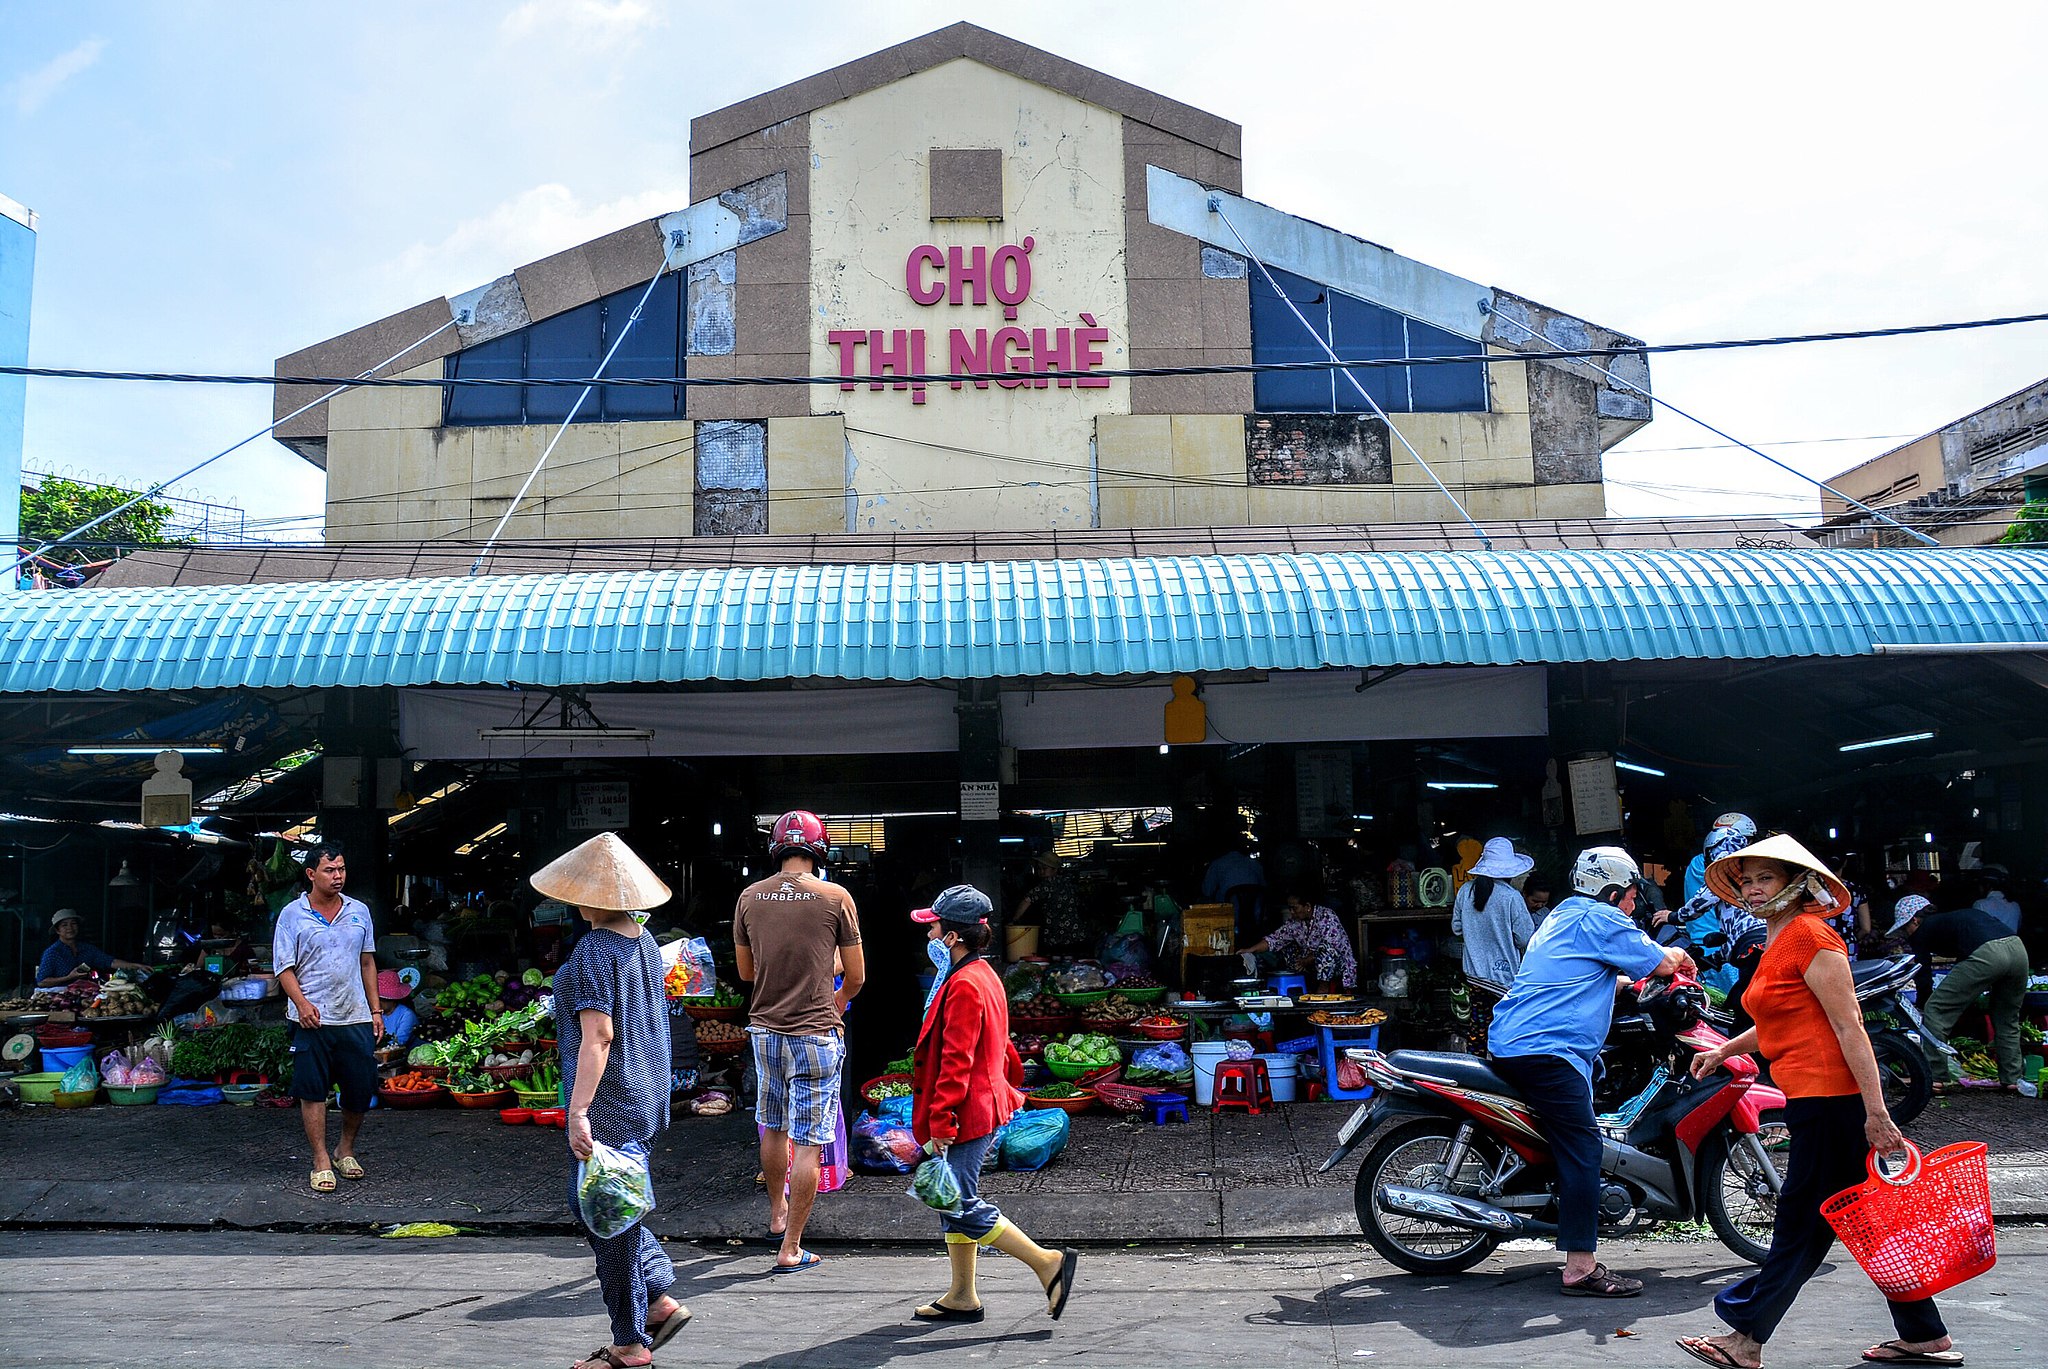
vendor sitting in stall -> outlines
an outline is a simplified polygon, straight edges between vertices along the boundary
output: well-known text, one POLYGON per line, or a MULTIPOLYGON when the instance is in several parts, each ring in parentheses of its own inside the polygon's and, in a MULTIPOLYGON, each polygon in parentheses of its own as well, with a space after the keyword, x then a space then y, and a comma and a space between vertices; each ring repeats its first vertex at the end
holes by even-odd
POLYGON ((396 970, 384 970, 379 973, 376 984, 380 1007, 384 1017, 384 1036, 382 1044, 386 1046, 410 1047, 419 1026, 419 1016, 404 1001, 414 991, 396 970))
POLYGON ((118 970, 140 970, 145 968, 137 963, 116 958, 81 939, 83 918, 75 909, 64 908, 53 913, 52 923, 57 939, 44 953, 38 965, 36 984, 38 990, 57 991, 96 971, 102 973, 118 970))
POLYGON ((1355 989, 1358 972, 1354 952, 1340 920, 1331 908, 1317 904, 1315 892, 1297 888, 1287 892, 1285 906, 1286 921, 1263 939, 1244 949, 1250 953, 1272 953, 1287 967, 1302 974, 1316 989, 1326 991, 1355 989))

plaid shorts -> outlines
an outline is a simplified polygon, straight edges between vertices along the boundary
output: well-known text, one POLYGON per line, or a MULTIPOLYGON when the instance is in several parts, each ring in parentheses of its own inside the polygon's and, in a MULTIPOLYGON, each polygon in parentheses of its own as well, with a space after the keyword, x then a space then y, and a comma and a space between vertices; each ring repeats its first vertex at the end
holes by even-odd
POLYGON ((768 1130, 788 1133, 795 1145, 824 1146, 834 1141, 839 1112, 841 1074, 846 1051, 842 1034, 784 1035, 757 1028, 749 1028, 758 1085, 757 1122, 768 1130))

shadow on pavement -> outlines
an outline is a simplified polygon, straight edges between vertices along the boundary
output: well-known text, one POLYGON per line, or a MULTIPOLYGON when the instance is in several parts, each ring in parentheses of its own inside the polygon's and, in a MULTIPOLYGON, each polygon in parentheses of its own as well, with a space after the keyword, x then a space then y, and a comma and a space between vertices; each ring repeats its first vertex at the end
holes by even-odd
POLYGON ((1643 1278, 1647 1286, 1641 1297, 1609 1300, 1563 1297, 1557 1290, 1559 1274, 1554 1263, 1450 1276, 1391 1275, 1338 1282, 1310 1299, 1276 1293, 1274 1308, 1245 1317, 1252 1325, 1345 1327, 1395 1323, 1436 1344, 1450 1348, 1505 1344, 1560 1330, 1581 1330, 1596 1343, 1608 1340, 1618 1328, 1642 1315, 1710 1311, 1714 1294, 1728 1280, 1754 1271, 1746 1264, 1662 1278, 1656 1266, 1616 1263, 1616 1270, 1643 1278))
POLYGON ((733 1369, 804 1369, 808 1366, 837 1366, 879 1364, 919 1355, 934 1354, 963 1357, 981 1348, 1050 1340, 1052 1333, 1050 1327, 1027 1332, 959 1335, 958 1328, 910 1322, 906 1310, 904 1322, 887 1324, 803 1348, 746 1361, 733 1369))

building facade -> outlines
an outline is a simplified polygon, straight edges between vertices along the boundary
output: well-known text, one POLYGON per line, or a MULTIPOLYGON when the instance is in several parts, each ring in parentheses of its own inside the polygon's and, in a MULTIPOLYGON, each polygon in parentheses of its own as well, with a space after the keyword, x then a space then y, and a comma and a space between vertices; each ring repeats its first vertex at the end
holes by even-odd
MULTIPOLYGON (((27 365, 37 217, 34 212, 0 194, 0 365, 27 365)), ((12 547, 18 540, 26 390, 26 378, 19 376, 0 376, 0 545, 12 547)), ((15 577, 8 575, 5 584, 11 588, 15 577)))
MULTIPOLYGON (((1574 362, 1442 363, 1437 358, 1632 344, 1633 339, 1245 198, 1237 124, 964 23, 694 119, 690 205, 279 359, 278 376, 351 376, 416 342, 387 374, 519 381, 607 375, 715 383, 599 388, 584 399, 505 535, 555 541, 697 535, 899 533, 1443 522, 1458 517, 1410 447, 1481 521, 1605 516, 1600 453, 1649 419, 1647 363, 1637 354, 1609 362, 1626 386, 1574 362), (1127 371, 1327 360, 1324 344, 1361 365, 1354 382, 1329 370, 1126 376, 1127 371), (716 384, 760 377, 813 383, 716 384)), ((579 399, 576 387, 357 389, 280 427, 278 437, 329 473, 329 541, 409 541, 487 536, 579 399)), ((281 384, 276 412, 287 414, 318 392, 281 384)))

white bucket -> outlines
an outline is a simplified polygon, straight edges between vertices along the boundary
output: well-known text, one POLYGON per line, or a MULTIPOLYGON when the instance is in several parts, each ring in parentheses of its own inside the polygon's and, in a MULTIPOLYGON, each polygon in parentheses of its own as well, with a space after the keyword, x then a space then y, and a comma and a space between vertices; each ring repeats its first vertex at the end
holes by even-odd
POLYGON ((1215 1066, 1228 1057, 1228 1042, 1223 1041, 1195 1042, 1190 1053, 1193 1061, 1195 1101, 1200 1106, 1211 1106, 1213 1102, 1215 1066))
POLYGON ((1277 1103, 1291 1103, 1297 1100, 1297 1086, 1300 1056, 1292 1054, 1277 1053, 1273 1054, 1260 1054, 1256 1058, 1266 1063, 1273 1100, 1277 1103))

